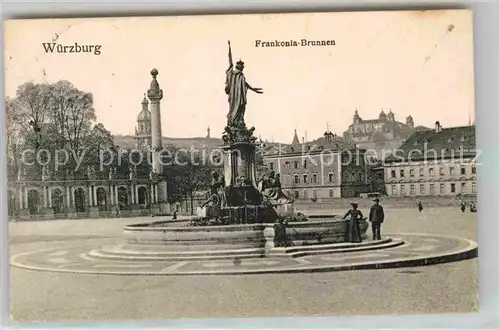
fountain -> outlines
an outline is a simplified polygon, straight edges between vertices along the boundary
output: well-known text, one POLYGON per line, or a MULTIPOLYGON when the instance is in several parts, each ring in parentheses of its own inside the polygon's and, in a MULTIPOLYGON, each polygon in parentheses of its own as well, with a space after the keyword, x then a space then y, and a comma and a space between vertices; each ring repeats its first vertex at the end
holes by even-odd
MULTIPOLYGON (((226 82, 225 91, 228 96, 229 108, 225 130, 222 136, 224 170, 223 175, 212 173, 212 184, 210 190, 210 197, 200 210, 198 216, 193 218, 186 226, 173 226, 171 222, 159 222, 126 226, 124 230, 126 240, 119 251, 140 251, 178 258, 224 258, 229 256, 250 257, 276 256, 279 250, 285 256, 287 249, 310 251, 331 250, 334 244, 347 242, 347 220, 343 220, 333 215, 317 216, 307 216, 294 212, 293 204, 282 191, 278 177, 271 176, 270 180, 262 180, 258 186, 256 175, 256 138, 253 134, 255 127, 247 128, 244 119, 247 102, 247 90, 262 94, 262 89, 253 87, 247 82, 243 74, 244 64, 241 60, 234 65, 232 59, 231 48, 229 43, 229 67, 226 72, 226 82)), ((368 222, 364 218, 359 225, 364 237, 368 226, 368 222)))

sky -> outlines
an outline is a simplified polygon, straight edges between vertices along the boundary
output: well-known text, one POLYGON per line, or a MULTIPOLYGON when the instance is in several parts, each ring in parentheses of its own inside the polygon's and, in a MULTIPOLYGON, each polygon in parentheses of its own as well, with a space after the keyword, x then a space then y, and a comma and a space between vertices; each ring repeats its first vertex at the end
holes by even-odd
POLYGON ((256 126, 255 134, 266 140, 290 144, 295 128, 300 138, 315 139, 324 133, 328 125, 331 131, 340 135, 346 130, 356 109, 363 119, 377 118, 380 112, 392 110, 397 120, 404 122, 407 115, 412 115, 415 125, 433 126, 436 120, 444 127, 468 125, 469 117, 474 122, 474 85, 472 12, 464 10, 442 11, 409 11, 305 14, 280 14, 115 18, 23 20, 7 21, 4 26, 5 78, 6 96, 14 97, 18 86, 28 81, 51 83, 66 79, 83 91, 93 93, 97 120, 114 134, 133 134, 143 98, 151 82, 150 70, 155 68, 159 71, 158 80, 164 96, 161 102, 162 134, 169 137, 204 137, 209 126, 213 137, 219 137, 224 129, 228 107, 227 97, 224 92, 225 72, 228 66, 228 40, 231 40, 233 58, 245 61, 245 78, 254 87, 262 87, 264 94, 249 93, 245 119, 247 126, 256 126), (42 44, 57 37, 59 44, 102 45, 100 56, 88 53, 46 54, 42 44), (255 47, 256 41, 301 40, 335 40, 335 46, 309 47, 255 47))

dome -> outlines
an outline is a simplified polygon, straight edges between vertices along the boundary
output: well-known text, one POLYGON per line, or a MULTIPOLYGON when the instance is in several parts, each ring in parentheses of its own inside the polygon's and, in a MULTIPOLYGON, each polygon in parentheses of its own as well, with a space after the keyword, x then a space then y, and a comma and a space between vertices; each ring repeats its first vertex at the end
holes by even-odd
POLYGON ((149 110, 145 109, 144 109, 138 114, 137 121, 143 121, 150 120, 151 118, 151 114, 149 110))

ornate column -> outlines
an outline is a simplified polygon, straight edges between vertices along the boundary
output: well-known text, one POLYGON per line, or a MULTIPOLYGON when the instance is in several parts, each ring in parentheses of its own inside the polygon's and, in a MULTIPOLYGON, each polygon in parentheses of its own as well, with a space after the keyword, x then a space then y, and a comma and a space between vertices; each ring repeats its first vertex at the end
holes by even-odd
POLYGON ((158 74, 158 69, 151 69, 152 80, 147 95, 150 101, 151 121, 152 154, 152 160, 153 172, 160 174, 163 172, 163 167, 161 166, 160 153, 162 146, 161 116, 160 107, 160 102, 163 97, 163 91, 161 90, 156 78, 158 74))
POLYGON ((155 202, 158 203, 158 185, 155 185, 154 188, 154 194, 155 202))
POLYGON ((154 198, 154 184, 151 184, 150 187, 150 203, 156 203, 155 199, 154 198))
POLYGON ((110 205, 114 205, 114 187, 115 186, 111 185, 109 187, 109 197, 108 197, 110 205))
POLYGON ((118 204, 118 188, 116 184, 114 187, 114 195, 115 201, 114 199, 114 204, 118 204))
POLYGON ((139 203, 138 192, 138 187, 139 186, 135 185, 135 189, 134 193, 135 197, 135 204, 138 204, 139 203))

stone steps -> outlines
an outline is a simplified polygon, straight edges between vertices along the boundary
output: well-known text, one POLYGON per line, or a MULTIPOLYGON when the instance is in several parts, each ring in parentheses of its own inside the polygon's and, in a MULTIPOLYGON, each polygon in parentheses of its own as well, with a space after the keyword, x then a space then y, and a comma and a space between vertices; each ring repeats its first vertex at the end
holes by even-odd
POLYGON ((169 250, 167 246, 163 247, 163 251, 156 251, 137 249, 137 246, 126 246, 105 247, 87 252, 85 256, 90 259, 97 259, 113 261, 152 262, 181 261, 198 261, 238 259, 261 258, 294 258, 312 255, 355 252, 382 249, 398 246, 404 243, 402 240, 387 238, 380 241, 370 241, 359 243, 322 244, 306 246, 298 246, 282 248, 273 248, 267 251, 263 248, 232 249, 216 250, 181 251, 169 250))

